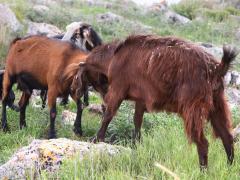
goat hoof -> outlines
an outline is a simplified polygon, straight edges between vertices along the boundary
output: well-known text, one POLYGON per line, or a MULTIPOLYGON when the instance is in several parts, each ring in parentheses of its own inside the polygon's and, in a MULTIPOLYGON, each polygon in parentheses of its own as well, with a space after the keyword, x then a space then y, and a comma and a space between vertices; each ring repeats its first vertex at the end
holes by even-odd
POLYGON ((2 126, 3 132, 8 133, 6 132, 10 132, 10 127, 9 129, 8 125, 5 125, 3 128, 2 126))
POLYGON ((100 141, 98 139, 95 135, 94 137, 90 138, 90 142, 92 143, 96 143, 100 141))
POLYGON ((21 111, 20 110, 19 106, 13 104, 10 108, 15 111, 17 112, 21 111))
POLYGON ((228 165, 232 165, 233 161, 233 158, 231 156, 229 159, 228 157, 227 163, 228 165))
POLYGON ((24 124, 20 124, 20 128, 22 131, 22 129, 27 127, 26 123, 22 123, 24 124))
POLYGON ((51 132, 50 132, 48 136, 48 139, 56 139, 56 133, 54 132, 55 133, 51 132))
POLYGON ((207 171, 207 166, 205 165, 200 165, 200 171, 204 173, 205 172, 207 171))
POLYGON ((76 136, 77 135, 78 136, 82 136, 83 134, 81 129, 75 128, 73 130, 76 136))

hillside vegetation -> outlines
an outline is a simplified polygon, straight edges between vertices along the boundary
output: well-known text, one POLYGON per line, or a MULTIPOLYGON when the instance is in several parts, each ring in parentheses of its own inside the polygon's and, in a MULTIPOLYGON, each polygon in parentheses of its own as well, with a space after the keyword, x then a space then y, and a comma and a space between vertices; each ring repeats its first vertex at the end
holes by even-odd
MULTIPOLYGON (((4 62, 9 44, 14 37, 26 35, 28 21, 49 23, 58 27, 64 32, 67 25, 74 21, 84 21, 92 25, 104 42, 126 38, 129 34, 140 33, 150 33, 163 36, 172 35, 188 39, 194 42, 202 42, 212 44, 220 47, 224 44, 230 44, 240 48, 240 39, 237 35, 240 22, 240 10, 231 5, 223 6, 199 0, 184 0, 179 4, 166 8, 188 18, 191 22, 182 24, 169 21, 162 10, 156 6, 151 8, 136 6, 133 2, 120 0, 96 1, 79 0, 73 1, 62 0, 47 4, 48 10, 41 14, 37 13, 33 7, 41 0, 0 0, 0 4, 7 4, 13 11, 19 21, 23 26, 18 32, 10 32, 6 26, 0 26, 0 66, 4 68, 4 62), (109 12, 116 14, 115 19, 105 20, 100 16, 109 12)), ((239 179, 240 175, 239 169, 240 155, 239 144, 236 144, 236 157, 233 165, 228 167, 224 149, 220 140, 215 140, 210 126, 206 124, 206 132, 209 143, 209 169, 203 173, 199 172, 197 151, 195 145, 189 145, 185 135, 181 118, 174 114, 159 113, 145 114, 142 132, 142 142, 132 147, 133 119, 133 111, 134 103, 124 101, 117 115, 111 123, 108 129, 106 141, 111 143, 125 146, 133 149, 131 154, 125 153, 113 158, 98 156, 91 158, 87 158, 82 161, 76 156, 63 162, 59 172, 52 174, 45 172, 41 174, 43 179, 55 178, 60 179, 172 179, 154 165, 155 161, 167 167, 177 174, 182 179, 239 179)), ((11 132, 5 133, 0 130, 0 164, 6 162, 13 153, 19 148, 30 143, 33 139, 46 138, 49 124, 49 112, 47 108, 42 110, 29 104, 26 116, 27 128, 19 131, 19 114, 8 109, 8 121, 11 132)), ((70 125, 64 125, 61 119, 61 112, 66 109, 76 112, 76 105, 71 101, 66 107, 58 106, 58 113, 56 121, 57 136, 86 141, 96 134, 101 122, 101 116, 90 113, 87 109, 83 111, 83 137, 76 137, 70 125)), ((232 113, 234 125, 240 122, 240 115, 239 108, 233 108, 232 113)), ((101 104, 101 99, 95 94, 91 94, 90 103, 101 104)), ((240 71, 240 56, 232 67, 240 71)), ((18 102, 20 92, 14 87, 18 102)))

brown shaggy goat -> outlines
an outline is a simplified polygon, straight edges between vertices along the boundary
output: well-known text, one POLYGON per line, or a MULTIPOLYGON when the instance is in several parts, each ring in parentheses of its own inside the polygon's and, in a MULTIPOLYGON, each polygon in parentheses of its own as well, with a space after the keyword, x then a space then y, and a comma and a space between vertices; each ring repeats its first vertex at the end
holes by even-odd
POLYGON ((207 167, 208 161, 208 142, 203 132, 205 121, 209 120, 217 137, 220 137, 225 148, 229 163, 231 164, 234 158, 233 138, 231 134, 231 116, 224 95, 224 88, 223 79, 231 63, 237 55, 236 50, 226 47, 223 48, 223 55, 221 63, 217 62, 214 57, 193 43, 174 37, 162 37, 147 35, 129 36, 125 41, 112 43, 100 46, 94 49, 87 59, 85 63, 80 63, 80 68, 78 74, 79 78, 72 86, 73 89, 79 86, 79 92, 84 87, 87 81, 92 84, 95 89, 100 92, 104 100, 106 107, 101 127, 97 134, 95 141, 104 141, 105 133, 109 124, 123 100, 130 100, 135 101, 135 113, 134 117, 135 131, 135 137, 140 137, 140 130, 142 123, 144 112, 164 111, 177 113, 183 118, 185 130, 190 142, 193 141, 197 145, 200 167, 207 167), (100 78, 91 77, 92 72, 98 72, 100 78))
POLYGON ((72 72, 66 76, 65 71, 66 67, 70 67, 75 63, 84 62, 88 54, 75 46, 73 44, 54 39, 48 38, 44 36, 32 36, 26 38, 14 40, 11 44, 6 60, 6 67, 4 75, 3 86, 2 113, 2 127, 5 131, 7 129, 6 108, 6 104, 8 100, 10 91, 13 84, 17 82, 19 87, 23 92, 22 96, 19 103, 20 109, 20 128, 26 126, 25 117, 25 110, 33 89, 48 90, 48 105, 50 109, 50 125, 49 138, 53 138, 56 137, 55 132, 56 104, 56 97, 64 97, 70 93, 70 94, 77 104, 77 116, 74 125, 74 129, 75 133, 82 134, 81 124, 82 104, 80 98, 76 96, 76 92, 70 91, 70 86, 77 71, 70 68, 72 72))

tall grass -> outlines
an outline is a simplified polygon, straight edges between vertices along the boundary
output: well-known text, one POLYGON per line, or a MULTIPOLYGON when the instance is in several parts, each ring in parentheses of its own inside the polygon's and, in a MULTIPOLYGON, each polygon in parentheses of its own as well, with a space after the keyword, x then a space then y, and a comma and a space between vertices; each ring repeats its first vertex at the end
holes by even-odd
MULTIPOLYGON (((185 136, 181 120, 177 116, 161 113, 156 116, 151 114, 146 116, 157 117, 155 125, 149 132, 144 131, 142 140, 140 144, 137 144, 135 148, 132 148, 131 152, 125 152, 115 157, 108 157, 99 155, 85 158, 84 160, 80 160, 77 155, 71 159, 65 160, 59 172, 55 173, 53 177, 59 177, 62 179, 169 179, 171 178, 153 165, 156 161, 175 172, 181 179, 239 179, 239 165, 238 163, 240 159, 239 154, 240 150, 236 147, 236 156, 234 164, 232 166, 228 166, 226 156, 221 141, 212 139, 210 128, 207 128, 207 137, 210 143, 209 150, 209 169, 204 173, 200 172, 198 164, 198 158, 195 145, 189 145, 185 136)), ((43 179, 49 177, 47 173, 43 173, 43 179)), ((126 146, 131 147, 130 141, 126 146)))

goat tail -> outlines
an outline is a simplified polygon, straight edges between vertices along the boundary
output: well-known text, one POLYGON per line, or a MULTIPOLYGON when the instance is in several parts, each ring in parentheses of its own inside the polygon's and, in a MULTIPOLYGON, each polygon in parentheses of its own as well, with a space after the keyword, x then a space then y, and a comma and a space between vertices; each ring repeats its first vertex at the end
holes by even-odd
POLYGON ((221 76, 224 77, 229 69, 231 65, 231 64, 235 59, 239 52, 235 47, 227 46, 224 45, 223 48, 223 54, 219 70, 221 76))
POLYGON ((80 68, 79 63, 73 63, 69 65, 68 65, 64 71, 63 75, 62 78, 63 76, 63 81, 66 81, 73 78, 73 75, 74 77, 77 73, 77 72, 79 69, 80 68))

